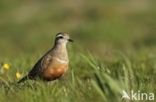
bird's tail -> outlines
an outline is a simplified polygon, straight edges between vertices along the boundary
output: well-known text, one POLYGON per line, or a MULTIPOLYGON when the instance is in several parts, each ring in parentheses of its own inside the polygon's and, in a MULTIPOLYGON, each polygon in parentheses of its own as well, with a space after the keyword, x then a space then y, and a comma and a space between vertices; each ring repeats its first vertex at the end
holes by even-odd
POLYGON ((28 76, 26 76, 24 77, 17 82, 18 83, 24 82, 25 81, 29 79, 28 76))

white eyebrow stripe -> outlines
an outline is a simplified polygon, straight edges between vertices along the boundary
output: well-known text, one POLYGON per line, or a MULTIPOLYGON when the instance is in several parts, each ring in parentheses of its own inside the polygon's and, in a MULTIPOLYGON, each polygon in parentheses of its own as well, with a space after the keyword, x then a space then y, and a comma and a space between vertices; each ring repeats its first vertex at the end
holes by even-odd
POLYGON ((64 37, 62 36, 64 35, 60 34, 55 37, 64 37))
POLYGON ((63 64, 67 64, 68 62, 68 61, 57 58, 53 58, 55 59, 59 62, 63 64))

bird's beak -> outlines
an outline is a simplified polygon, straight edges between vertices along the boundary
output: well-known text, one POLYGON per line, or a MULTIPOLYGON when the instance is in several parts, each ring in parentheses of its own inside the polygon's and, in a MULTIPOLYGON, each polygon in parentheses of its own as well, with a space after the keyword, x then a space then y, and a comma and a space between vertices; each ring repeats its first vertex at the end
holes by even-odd
POLYGON ((75 42, 71 39, 68 39, 69 42, 75 42))

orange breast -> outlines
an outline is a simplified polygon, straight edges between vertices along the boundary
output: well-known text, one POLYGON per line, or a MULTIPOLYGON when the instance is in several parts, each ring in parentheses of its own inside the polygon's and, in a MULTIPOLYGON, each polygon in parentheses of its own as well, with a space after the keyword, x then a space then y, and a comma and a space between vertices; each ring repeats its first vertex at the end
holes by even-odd
POLYGON ((56 64, 54 65, 49 67, 44 70, 43 71, 42 76, 41 77, 45 80, 49 81, 54 80, 60 77, 65 73, 68 68, 68 64, 56 64))

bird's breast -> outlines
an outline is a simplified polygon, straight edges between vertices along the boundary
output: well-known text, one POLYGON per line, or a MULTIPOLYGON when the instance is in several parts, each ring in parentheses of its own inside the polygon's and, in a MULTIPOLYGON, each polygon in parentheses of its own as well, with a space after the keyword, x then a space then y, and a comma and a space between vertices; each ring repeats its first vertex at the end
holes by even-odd
POLYGON ((66 72, 68 68, 68 64, 66 63, 67 64, 58 63, 51 65, 47 68, 44 70, 43 69, 42 78, 49 81, 54 80, 60 77, 66 72))

